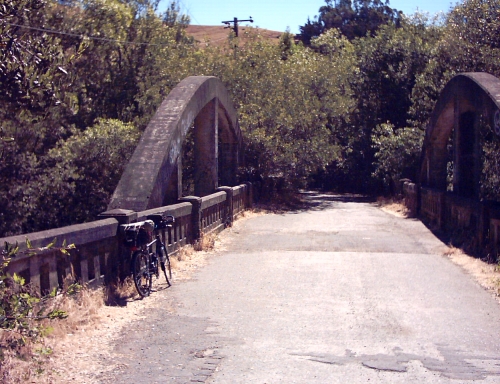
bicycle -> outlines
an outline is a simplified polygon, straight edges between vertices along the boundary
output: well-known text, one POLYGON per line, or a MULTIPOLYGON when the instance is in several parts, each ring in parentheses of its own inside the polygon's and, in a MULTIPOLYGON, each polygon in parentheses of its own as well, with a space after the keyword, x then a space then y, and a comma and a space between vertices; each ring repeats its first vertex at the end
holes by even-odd
POLYGON ((125 245, 132 251, 131 270, 135 286, 140 296, 145 297, 151 293, 153 276, 159 279, 159 265, 163 272, 169 288, 171 285, 169 278, 172 279, 171 264, 167 249, 160 236, 159 231, 166 228, 171 228, 176 219, 170 215, 165 216, 161 215, 148 215, 145 221, 123 225, 125 234, 125 245), (151 235, 153 231, 155 235, 153 241, 151 235), (153 251, 153 244, 155 250, 153 251))

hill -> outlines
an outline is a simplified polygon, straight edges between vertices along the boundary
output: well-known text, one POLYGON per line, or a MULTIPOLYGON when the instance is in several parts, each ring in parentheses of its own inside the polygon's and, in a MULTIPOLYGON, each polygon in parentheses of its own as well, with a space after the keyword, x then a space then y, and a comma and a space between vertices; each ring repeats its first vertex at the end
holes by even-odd
MULTIPOLYGON (((225 43, 228 37, 230 30, 224 27, 224 25, 216 26, 211 26, 189 25, 187 28, 186 32, 189 36, 193 36, 198 43, 202 43, 208 40, 214 45, 220 45, 225 43)), ((279 38, 283 32, 269 30, 265 29, 249 27, 243 27, 239 26, 239 35, 240 41, 245 42, 246 38, 245 32, 251 31, 259 34, 270 41, 277 43, 279 42, 279 38)))

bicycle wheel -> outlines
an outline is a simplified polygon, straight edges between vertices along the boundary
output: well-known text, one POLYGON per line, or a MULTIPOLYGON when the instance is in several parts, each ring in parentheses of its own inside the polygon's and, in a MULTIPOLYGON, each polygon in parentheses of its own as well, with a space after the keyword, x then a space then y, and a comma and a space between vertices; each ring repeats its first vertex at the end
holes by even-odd
POLYGON ((170 261, 167 250, 163 244, 160 244, 160 245, 157 249, 158 260, 160 260, 160 264, 161 268, 164 273, 168 286, 170 286, 171 285, 168 277, 172 278, 171 267, 170 261), (167 273, 167 267, 168 269, 168 276, 167 273))
POLYGON ((149 255, 146 253, 141 251, 137 251, 133 254, 132 261, 132 270, 134 282, 137 290, 140 296, 143 297, 149 296, 151 290, 152 282, 152 276, 149 270, 149 255))
POLYGON ((170 258, 167 252, 166 257, 166 262, 168 270, 169 278, 172 279, 172 274, 171 267, 170 258))
POLYGON ((166 270, 166 266, 165 262, 161 262, 161 268, 164 273, 164 275, 166 279, 168 286, 171 286, 171 284, 168 277, 166 270))

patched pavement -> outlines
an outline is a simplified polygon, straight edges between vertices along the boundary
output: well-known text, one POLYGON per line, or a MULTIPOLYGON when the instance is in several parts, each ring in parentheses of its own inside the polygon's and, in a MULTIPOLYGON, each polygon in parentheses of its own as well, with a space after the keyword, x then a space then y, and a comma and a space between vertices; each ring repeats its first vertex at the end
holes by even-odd
POLYGON ((334 383, 500 383, 500 304, 459 267, 442 255, 445 246, 419 220, 399 218, 384 212, 368 201, 340 196, 310 194, 307 209, 284 214, 264 215, 246 219, 223 234, 225 247, 210 258, 209 263, 197 272, 192 280, 175 284, 172 288, 154 293, 161 296, 162 305, 143 314, 148 318, 128 325, 114 347, 121 364, 112 374, 101 379, 106 383, 334 383))

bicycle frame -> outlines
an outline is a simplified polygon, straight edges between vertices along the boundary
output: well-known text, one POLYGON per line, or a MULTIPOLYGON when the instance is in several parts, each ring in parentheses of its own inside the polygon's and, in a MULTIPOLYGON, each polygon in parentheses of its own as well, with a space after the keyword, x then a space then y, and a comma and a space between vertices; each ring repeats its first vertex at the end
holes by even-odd
POLYGON ((167 275, 167 267, 170 278, 172 278, 171 267, 167 249, 159 234, 160 229, 170 228, 176 219, 172 216, 165 217, 161 215, 149 215, 146 221, 124 225, 123 226, 125 233, 125 244, 133 253, 131 263, 131 270, 138 293, 143 297, 148 296, 151 290, 152 284, 152 276, 154 275, 159 279, 159 264, 164 273, 168 286, 172 286, 167 275), (154 239, 150 241, 153 231, 155 234, 154 239), (153 253, 153 245, 155 245, 155 249, 153 253))

